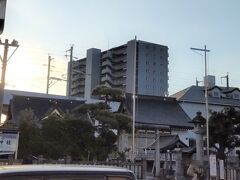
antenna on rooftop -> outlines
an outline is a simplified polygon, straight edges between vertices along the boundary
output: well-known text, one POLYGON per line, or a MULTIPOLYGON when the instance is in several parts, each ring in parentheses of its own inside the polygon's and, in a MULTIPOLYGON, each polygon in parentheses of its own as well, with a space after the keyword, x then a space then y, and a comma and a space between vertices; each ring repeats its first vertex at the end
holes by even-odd
POLYGON ((221 81, 222 83, 222 79, 225 78, 226 78, 226 84, 228 89, 229 87, 229 75, 227 71, 227 75, 222 77, 221 76, 221 81))
POLYGON ((200 83, 204 81, 199 81, 196 77, 196 86, 198 86, 199 84, 200 83))

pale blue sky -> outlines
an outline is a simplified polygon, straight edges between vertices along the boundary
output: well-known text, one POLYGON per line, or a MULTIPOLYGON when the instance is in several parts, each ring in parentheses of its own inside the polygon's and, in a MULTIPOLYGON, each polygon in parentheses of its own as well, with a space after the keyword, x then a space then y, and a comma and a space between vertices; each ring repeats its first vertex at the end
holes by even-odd
MULTIPOLYGON (((92 47, 99 48, 103 50, 126 43, 136 35, 138 39, 165 45, 169 47, 169 88, 170 94, 195 84, 196 77, 201 81, 204 74, 204 58, 196 53, 190 51, 190 47, 204 48, 205 43, 211 51, 208 56, 209 73, 216 76, 217 85, 222 85, 220 77, 225 75, 229 72, 231 86, 240 87, 239 69, 240 65, 240 25, 239 21, 240 15, 240 0, 200 0, 202 1, 191 0, 98 0, 8 0, 6 16, 6 24, 4 33, 1 35, 1 39, 9 38, 9 40, 15 39, 19 41, 20 47, 9 63, 7 71, 7 78, 8 88, 45 92, 46 86, 46 67, 48 52, 55 58, 54 63, 55 68, 54 77, 66 73, 66 64, 67 60, 64 56, 65 52, 70 46, 70 44, 74 44, 74 55, 78 57, 83 57, 87 49, 92 47)), ((59 82, 51 88, 50 93, 65 94, 65 82, 59 82)))

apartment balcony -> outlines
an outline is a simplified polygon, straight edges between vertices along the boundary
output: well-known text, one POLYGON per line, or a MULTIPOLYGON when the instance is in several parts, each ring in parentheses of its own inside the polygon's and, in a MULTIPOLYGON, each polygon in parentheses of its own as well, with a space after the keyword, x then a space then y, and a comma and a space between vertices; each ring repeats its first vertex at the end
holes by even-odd
POLYGON ((79 60, 78 63, 79 66, 83 66, 82 65, 86 66, 86 59, 82 60, 79 60))
POLYGON ((112 66, 112 64, 110 60, 108 59, 104 59, 106 60, 102 61, 102 66, 107 66, 105 65, 112 66))
POLYGON ((110 76, 106 75, 106 76, 101 77, 101 81, 112 81, 112 78, 110 76))
POLYGON ((119 55, 117 56, 122 55, 126 55, 127 54, 126 50, 127 52, 126 48, 117 48, 119 49, 115 49, 112 51, 112 55, 119 55))
POLYGON ((116 80, 110 79, 112 78, 105 77, 104 79, 104 76, 101 80, 101 82, 106 83, 107 83, 112 87, 120 87, 118 86, 122 87, 124 83, 125 84, 126 84, 126 80, 124 79, 116 80))
POLYGON ((111 68, 114 68, 112 69, 116 71, 123 70, 125 67, 126 69, 126 64, 118 64, 120 65, 115 65, 111 68))
POLYGON ((112 75, 113 77, 117 78, 125 76, 127 74, 123 71, 119 71, 121 72, 113 72, 112 75))
POLYGON ((80 93, 84 94, 85 87, 74 87, 76 88, 72 88, 71 93, 71 94, 75 94, 80 93))
POLYGON ((103 69, 102 68, 101 74, 108 74, 106 73, 111 74, 112 74, 112 70, 108 67, 107 67, 103 69))
POLYGON ((81 82, 77 81, 72 83, 72 88, 80 88, 85 86, 85 81, 79 81, 81 82))
POLYGON ((76 81, 80 79, 80 80, 84 80, 85 79, 85 75, 83 74, 76 74, 78 73, 72 75, 72 82, 76 81))
POLYGON ((125 54, 121 56, 116 56, 112 58, 112 62, 115 63, 123 63, 127 61, 127 56, 125 54))

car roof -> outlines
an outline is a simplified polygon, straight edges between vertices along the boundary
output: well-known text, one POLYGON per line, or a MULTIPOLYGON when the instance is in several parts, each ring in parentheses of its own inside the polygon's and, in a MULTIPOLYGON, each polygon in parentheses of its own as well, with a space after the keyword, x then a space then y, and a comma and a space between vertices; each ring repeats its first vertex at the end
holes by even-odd
POLYGON ((0 166, 0 175, 7 174, 14 174, 33 173, 45 173, 49 172, 54 173, 54 172, 61 173, 68 173, 66 172, 73 173, 93 173, 93 172, 97 174, 115 174, 133 175, 132 171, 129 170, 124 168, 116 167, 105 166, 93 165, 53 165, 47 164, 49 165, 43 164, 45 165, 40 164, 42 165, 16 165, 0 166))

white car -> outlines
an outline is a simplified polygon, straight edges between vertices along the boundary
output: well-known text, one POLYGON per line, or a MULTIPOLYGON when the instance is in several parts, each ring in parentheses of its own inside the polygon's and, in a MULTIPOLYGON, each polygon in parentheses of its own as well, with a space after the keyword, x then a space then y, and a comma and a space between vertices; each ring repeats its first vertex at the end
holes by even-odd
POLYGON ((8 165, 10 166, 0 166, 0 180, 56 180, 136 180, 136 179, 132 171, 123 168, 98 166, 93 166, 71 165, 18 165, 14 166, 8 165))

